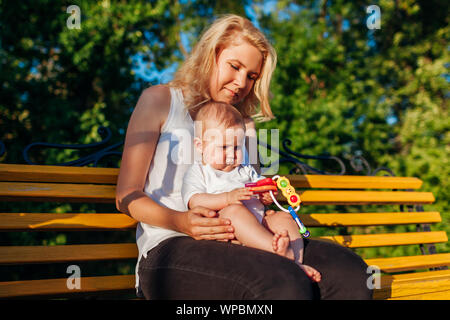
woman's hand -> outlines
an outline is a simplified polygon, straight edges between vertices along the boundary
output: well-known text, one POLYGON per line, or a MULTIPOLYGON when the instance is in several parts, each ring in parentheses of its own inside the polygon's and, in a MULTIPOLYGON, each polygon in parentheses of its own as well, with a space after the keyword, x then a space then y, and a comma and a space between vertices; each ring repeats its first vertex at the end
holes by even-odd
POLYGON ((227 241, 235 238, 234 230, 229 219, 222 218, 218 217, 218 213, 209 209, 202 207, 194 207, 188 211, 177 214, 177 226, 179 231, 188 235, 197 240, 218 240, 227 241))
POLYGON ((238 188, 226 193, 228 206, 229 205, 234 204, 243 204, 239 201, 244 200, 250 200, 250 199, 253 194, 253 193, 250 188, 238 188))

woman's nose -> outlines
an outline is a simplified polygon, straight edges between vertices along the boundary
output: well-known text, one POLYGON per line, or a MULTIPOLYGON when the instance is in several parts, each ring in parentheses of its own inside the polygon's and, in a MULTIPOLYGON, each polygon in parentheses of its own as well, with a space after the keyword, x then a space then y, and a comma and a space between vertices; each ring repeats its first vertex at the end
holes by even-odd
POLYGON ((246 85, 246 75, 242 73, 237 73, 235 79, 235 83, 238 89, 239 88, 244 88, 246 85))

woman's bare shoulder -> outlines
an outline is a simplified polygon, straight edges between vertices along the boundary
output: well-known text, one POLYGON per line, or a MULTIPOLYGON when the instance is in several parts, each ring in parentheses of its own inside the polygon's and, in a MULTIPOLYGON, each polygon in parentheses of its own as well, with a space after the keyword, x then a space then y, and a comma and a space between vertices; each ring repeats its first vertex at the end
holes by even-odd
POLYGON ((139 118, 149 116, 155 120, 161 123, 165 121, 168 115, 170 108, 170 102, 171 96, 169 87, 165 85, 156 85, 151 87, 150 87, 143 90, 136 106, 133 112, 134 116, 139 118))
POLYGON ((153 109, 153 108, 160 109, 165 109, 169 108, 170 104, 170 88, 166 85, 156 85, 145 89, 143 91, 141 94, 140 100, 143 100, 144 104, 149 107, 153 109))

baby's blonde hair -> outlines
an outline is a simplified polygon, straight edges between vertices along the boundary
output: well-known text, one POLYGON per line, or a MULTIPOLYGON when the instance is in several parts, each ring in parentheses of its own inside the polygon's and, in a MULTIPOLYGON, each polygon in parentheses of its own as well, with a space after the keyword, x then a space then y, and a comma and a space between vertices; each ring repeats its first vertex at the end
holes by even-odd
POLYGON ((230 45, 245 41, 257 48, 261 53, 263 57, 262 65, 260 75, 254 84, 253 88, 243 100, 235 106, 241 113, 244 118, 251 117, 256 117, 258 121, 266 121, 275 118, 270 108, 269 99, 270 92, 269 90, 271 77, 276 65, 277 58, 275 50, 260 30, 257 29, 248 19, 235 15, 224 15, 213 23, 202 35, 199 41, 194 47, 191 53, 177 71, 169 86, 178 87, 182 88, 184 93, 185 104, 188 110, 200 108, 203 102, 211 100, 209 89, 209 81, 213 70, 213 66, 216 65, 216 54, 222 49, 230 45), (255 113, 259 101, 260 107, 260 113, 255 113))
MULTIPOLYGON (((221 126, 226 129, 231 128, 237 126, 241 126, 245 133, 245 123, 243 117, 239 111, 233 106, 229 104, 223 102, 207 101, 197 113, 195 122, 199 125, 201 124, 202 128, 201 133, 203 136, 204 131, 208 129, 208 125, 221 126)), ((200 135, 198 128, 196 128, 196 136, 200 135)))

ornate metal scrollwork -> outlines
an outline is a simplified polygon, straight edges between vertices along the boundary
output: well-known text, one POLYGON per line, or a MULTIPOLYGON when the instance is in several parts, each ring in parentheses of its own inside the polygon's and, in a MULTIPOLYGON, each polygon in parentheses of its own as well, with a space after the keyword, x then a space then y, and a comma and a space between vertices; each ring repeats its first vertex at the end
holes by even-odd
POLYGON ((112 136, 111 129, 101 126, 98 130, 99 135, 102 137, 102 141, 96 143, 81 145, 83 144, 55 144, 51 143, 39 142, 33 143, 25 147, 23 151, 23 155, 24 159, 27 164, 38 164, 31 161, 28 154, 32 148, 46 148, 69 149, 76 149, 80 150, 82 149, 103 148, 93 153, 75 160, 67 162, 55 164, 61 166, 85 166, 89 164, 94 164, 92 165, 97 166, 99 161, 104 158, 111 155, 116 156, 120 158, 122 153, 118 151, 112 151, 123 145, 123 142, 124 141, 107 146, 112 136))
MULTIPOLYGON (((291 149, 292 141, 289 139, 283 139, 282 144, 283 150, 280 150, 260 140, 258 141, 258 145, 279 154, 278 164, 285 163, 289 163, 293 165, 288 174, 310 174, 333 175, 343 175, 347 174, 347 168, 341 158, 334 156, 322 155, 316 156, 301 154, 291 149), (305 163, 305 160, 310 160, 331 161, 337 163, 339 172, 330 172, 319 169, 305 163)), ((57 164, 61 166, 85 166, 91 164, 97 166, 100 160, 108 156, 121 156, 121 152, 115 150, 123 145, 123 141, 108 146, 109 141, 111 140, 112 134, 110 129, 105 127, 99 127, 98 132, 102 138, 102 141, 96 143, 81 145, 83 144, 57 144, 42 142, 33 143, 25 147, 23 154, 24 159, 27 164, 39 164, 30 160, 29 153, 32 148, 38 148, 79 149, 91 149, 100 148, 100 150, 75 160, 57 164)), ((366 159, 362 156, 361 152, 358 152, 349 159, 350 165, 353 170, 358 173, 365 171, 367 175, 375 175, 381 171, 387 171, 391 176, 395 176, 393 172, 387 167, 380 167, 372 171, 370 166, 366 159)), ((4 145, 0 140, 0 156, 5 150, 4 145)), ((269 164, 261 163, 261 167, 267 167, 269 164)))
MULTIPOLYGON (((332 160, 336 160, 341 166, 341 170, 343 167, 345 172, 345 166, 343 166, 342 161, 336 157, 322 156, 313 156, 303 155, 295 152, 287 147, 292 143, 289 139, 285 139, 282 143, 283 147, 286 151, 280 150, 264 142, 260 141, 257 143, 261 146, 279 154, 280 156, 278 163, 290 163, 295 166, 290 170, 289 174, 300 174, 298 173, 306 174, 310 173, 317 174, 332 174, 313 167, 298 159, 299 158, 309 159, 332 160)), ((260 163, 262 167, 268 167, 264 163, 260 163)), ((344 174, 342 170, 341 173, 336 173, 340 175, 344 174)))
MULTIPOLYGON (((257 141, 259 145, 280 155, 278 162, 281 163, 289 163, 293 164, 293 168, 290 169, 289 174, 311 174, 334 175, 342 175, 349 174, 343 160, 339 157, 326 155, 316 156, 301 154, 291 149, 292 141, 289 139, 285 139, 281 142, 284 150, 279 150, 271 145, 261 141, 257 141), (303 159, 307 160, 310 159, 326 161, 333 161, 337 163, 341 171, 333 173, 315 168, 305 163, 303 159)), ((386 171, 391 176, 396 176, 388 167, 379 167, 373 171, 367 160, 363 157, 361 152, 357 152, 356 154, 351 156, 349 160, 350 166, 354 172, 359 173, 365 172, 367 176, 368 174, 373 176, 382 171, 386 171)), ((262 162, 261 167, 267 167, 267 165, 262 162)))

